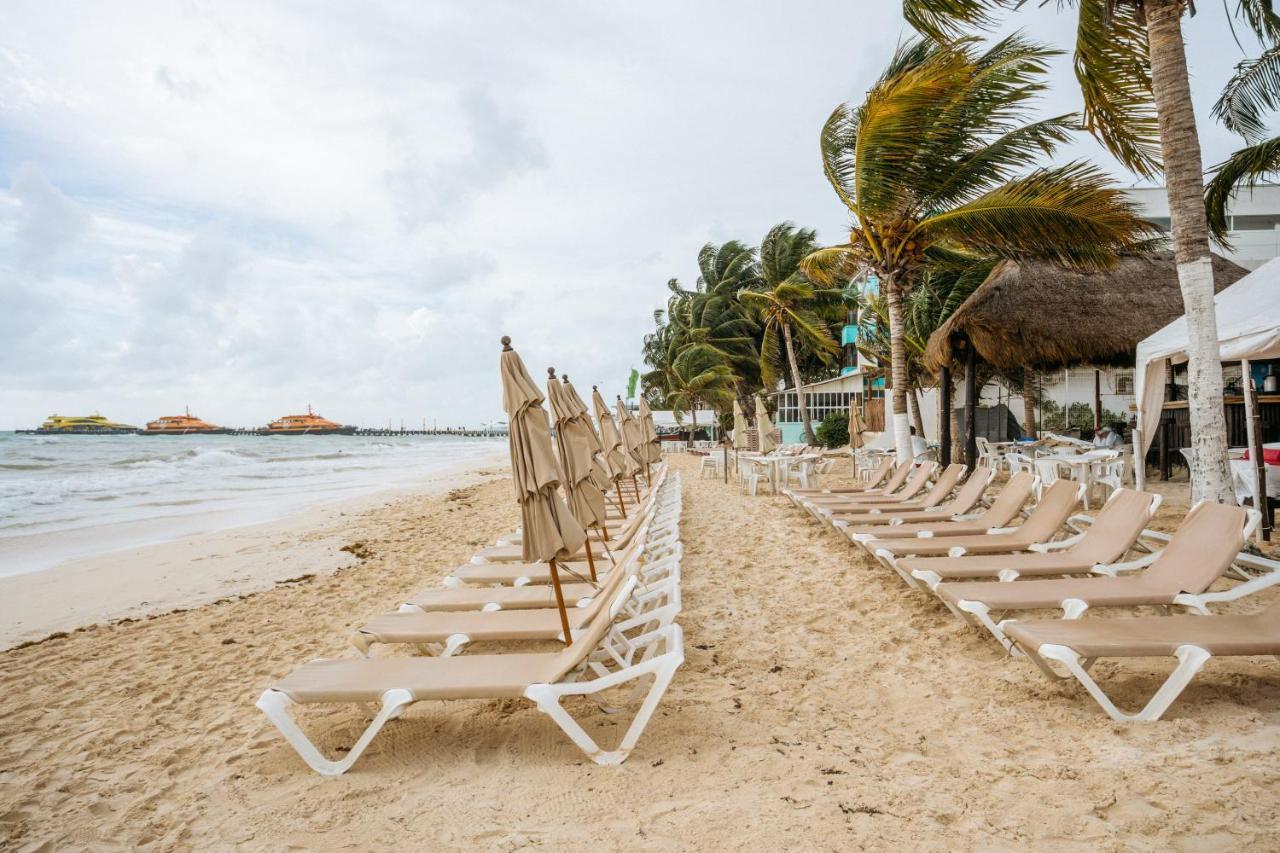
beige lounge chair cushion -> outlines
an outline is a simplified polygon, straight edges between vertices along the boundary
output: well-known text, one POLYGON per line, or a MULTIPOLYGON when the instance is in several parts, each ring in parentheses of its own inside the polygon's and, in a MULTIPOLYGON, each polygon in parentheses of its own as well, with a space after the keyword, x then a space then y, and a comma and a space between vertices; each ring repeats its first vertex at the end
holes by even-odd
POLYGON ((943 578, 993 578, 1006 569, 1015 570, 1023 576, 1072 574, 1088 572, 1096 562, 1079 557, 1067 551, 1048 554, 1027 553, 951 558, 947 557, 912 557, 899 560, 896 565, 904 571, 931 571, 943 578))
POLYGON ((467 656, 436 658, 383 658, 316 661, 300 667, 272 687, 298 702, 377 702, 388 689, 407 689, 415 699, 470 699, 520 697, 529 684, 553 681, 558 678, 560 652, 545 653, 467 656))
POLYGON ((935 592, 952 603, 964 600, 981 602, 994 610, 1057 608, 1065 598, 1081 599, 1091 606, 1125 606, 1168 604, 1180 593, 1201 594, 1225 571, 1242 546, 1245 511, 1239 507, 1205 502, 1193 509, 1152 565, 1137 576, 1018 581, 1011 583, 992 582, 939 584, 935 592))
MULTIPOLYGON (((553 587, 548 584, 517 587, 489 588, 445 588, 428 590, 418 593, 407 602, 429 612, 479 610, 491 603, 499 604, 504 610, 552 608, 556 606, 553 587)), ((595 595, 597 588, 588 583, 565 584, 562 580, 562 590, 566 603, 574 603, 583 598, 595 595)))
POLYGON ((1013 622, 1006 626, 1007 636, 1025 649, 1033 651, 1043 644, 1056 644, 1068 647, 1085 657, 1136 657, 1173 655, 1179 646, 1189 644, 1203 648, 1214 655, 1280 655, 1280 601, 1259 613, 1247 615, 1209 616, 1178 616, 1123 619, 1098 619, 1013 622))
MULTIPOLYGON (((362 633, 382 643, 439 643, 456 634, 466 634, 473 642, 501 640, 524 641, 557 638, 562 630, 558 610, 554 607, 540 609, 519 609, 490 612, 467 611, 418 613, 412 612, 389 613, 372 619, 358 630, 362 633)), ((568 616, 571 629, 577 629, 590 620, 591 614, 587 608, 576 608, 569 602, 568 616)))

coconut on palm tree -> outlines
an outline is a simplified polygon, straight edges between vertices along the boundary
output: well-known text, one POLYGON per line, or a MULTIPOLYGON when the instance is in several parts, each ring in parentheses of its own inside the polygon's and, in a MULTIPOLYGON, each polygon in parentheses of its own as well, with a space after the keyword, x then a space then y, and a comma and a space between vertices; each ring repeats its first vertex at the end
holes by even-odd
POLYGON ((836 289, 818 289, 798 269, 804 258, 817 248, 816 233, 810 229, 799 229, 788 221, 771 228, 760 246, 760 267, 765 290, 740 290, 738 300, 757 317, 764 332, 759 345, 759 368, 765 388, 776 384, 778 366, 786 364, 796 394, 806 442, 811 445, 817 443, 804 393, 796 347, 802 345, 829 364, 839 349, 821 310, 843 303, 843 291, 836 289))
MULTIPOLYGON (((1194 6, 1190 0, 1082 0, 1058 5, 1078 9, 1074 68, 1084 96, 1084 126, 1127 167, 1143 176, 1165 173, 1178 275, 1189 329, 1189 411, 1194 451, 1191 462, 1193 497, 1228 502, 1234 500, 1227 456, 1227 435, 1222 402, 1222 371, 1218 353, 1210 233, 1203 200, 1202 160, 1191 95, 1181 20, 1194 6)), ((943 41, 963 36, 966 25, 988 28, 997 24, 996 13, 1023 3, 1006 0, 903 0, 904 17, 920 32, 943 41)), ((1272 10, 1272 0, 1236 0, 1234 15, 1268 44, 1280 40, 1280 18, 1272 10)))
POLYGON ((898 458, 911 458, 907 397, 904 299, 932 265, 952 262, 956 257, 1045 258, 1072 267, 1106 267, 1118 253, 1137 248, 1152 230, 1099 169, 1079 161, 1050 168, 1033 168, 1039 158, 1052 153, 1078 121, 1071 114, 1028 122, 1028 106, 1046 87, 1047 63, 1055 52, 1015 34, 985 49, 971 38, 948 44, 917 40, 902 45, 860 106, 838 106, 823 128, 820 143, 825 175, 854 218, 848 243, 812 253, 801 266, 810 280, 829 285, 862 266, 877 275, 886 304, 890 336, 893 430, 898 458))

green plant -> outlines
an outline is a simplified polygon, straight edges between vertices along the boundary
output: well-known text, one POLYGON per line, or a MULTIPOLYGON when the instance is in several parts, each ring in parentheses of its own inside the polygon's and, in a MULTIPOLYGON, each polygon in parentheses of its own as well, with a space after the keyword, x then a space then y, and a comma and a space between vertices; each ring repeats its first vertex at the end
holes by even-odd
POLYGON ((816 430, 816 437, 819 444, 827 448, 834 448, 847 445, 849 440, 849 421, 847 412, 834 411, 827 414, 816 430))
MULTIPOLYGON (((1040 403, 1041 414, 1040 421, 1040 429, 1050 431, 1060 431, 1076 429, 1091 433, 1094 423, 1094 414, 1092 406, 1085 402, 1072 402, 1065 424, 1062 405, 1052 400, 1044 399, 1040 403)), ((1114 412, 1103 407, 1101 423, 1107 425, 1119 422, 1128 423, 1128 416, 1114 412)))

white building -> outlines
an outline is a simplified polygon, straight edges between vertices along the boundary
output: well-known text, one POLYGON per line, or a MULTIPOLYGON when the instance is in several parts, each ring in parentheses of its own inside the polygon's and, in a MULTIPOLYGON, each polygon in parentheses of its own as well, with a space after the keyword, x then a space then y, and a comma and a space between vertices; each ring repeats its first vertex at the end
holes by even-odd
MULTIPOLYGON (((1245 188, 1239 190, 1229 211, 1230 230, 1228 238, 1233 247, 1229 250, 1214 246, 1215 251, 1250 271, 1256 269, 1267 261, 1280 255, 1280 185, 1266 184, 1251 189, 1245 188)), ((1129 188, 1124 192, 1139 208, 1141 214, 1167 231, 1171 226, 1171 222, 1165 186, 1129 188)))

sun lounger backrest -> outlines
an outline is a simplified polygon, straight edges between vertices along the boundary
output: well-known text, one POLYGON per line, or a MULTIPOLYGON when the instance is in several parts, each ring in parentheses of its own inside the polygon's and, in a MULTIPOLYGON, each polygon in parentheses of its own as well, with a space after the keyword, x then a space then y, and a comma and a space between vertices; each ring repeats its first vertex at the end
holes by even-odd
POLYGON ((953 463, 944 470, 924 498, 923 503, 928 506, 935 506, 940 503, 954 490, 965 470, 965 465, 958 463, 953 463))
POLYGON ((909 499, 920 492, 926 485, 937 469, 937 463, 927 461, 916 468, 903 487, 891 496, 895 498, 909 499))
POLYGON ((894 457, 886 455, 878 466, 871 475, 867 483, 867 488, 876 488, 889 476, 893 469, 894 457))
POLYGON ((969 477, 948 506, 949 510, 954 514, 960 514, 965 513, 978 504, 984 494, 990 479, 990 469, 985 466, 978 466, 969 477))
POLYGON ((913 463, 909 461, 897 467, 892 475, 882 486, 882 493, 887 495, 895 491, 900 488, 910 475, 914 469, 913 463))
POLYGON ((1068 519, 1079 502, 1080 484, 1067 480, 1058 480, 1043 492, 1040 500, 1019 529, 1019 536, 1032 542, 1041 542, 1048 541, 1068 519))
POLYGON ((1157 584, 1163 589, 1174 589, 1178 592, 1197 594, 1208 588, 1228 567, 1244 545, 1244 526, 1248 512, 1242 507, 1205 502, 1192 508, 1163 550, 1142 576, 1144 581, 1157 584))
POLYGON ((1125 488, 1117 490, 1098 513, 1094 521, 1085 531, 1082 539, 1068 550, 1071 555, 1098 563, 1110 563, 1121 559, 1138 538, 1151 516, 1153 495, 1125 488))
POLYGON ((1028 472, 1020 472, 1010 478, 996 496, 990 507, 982 516, 982 521, 990 526, 1004 526, 1017 515, 1021 508, 1032 495, 1036 477, 1028 472))
POLYGON ((584 662, 589 655, 599 646, 613 621, 613 610, 619 596, 630 596, 636 584, 636 579, 628 579, 611 598, 609 608, 602 608, 577 637, 572 644, 559 653, 557 664, 557 675, 550 681, 558 681, 575 668, 584 662))

